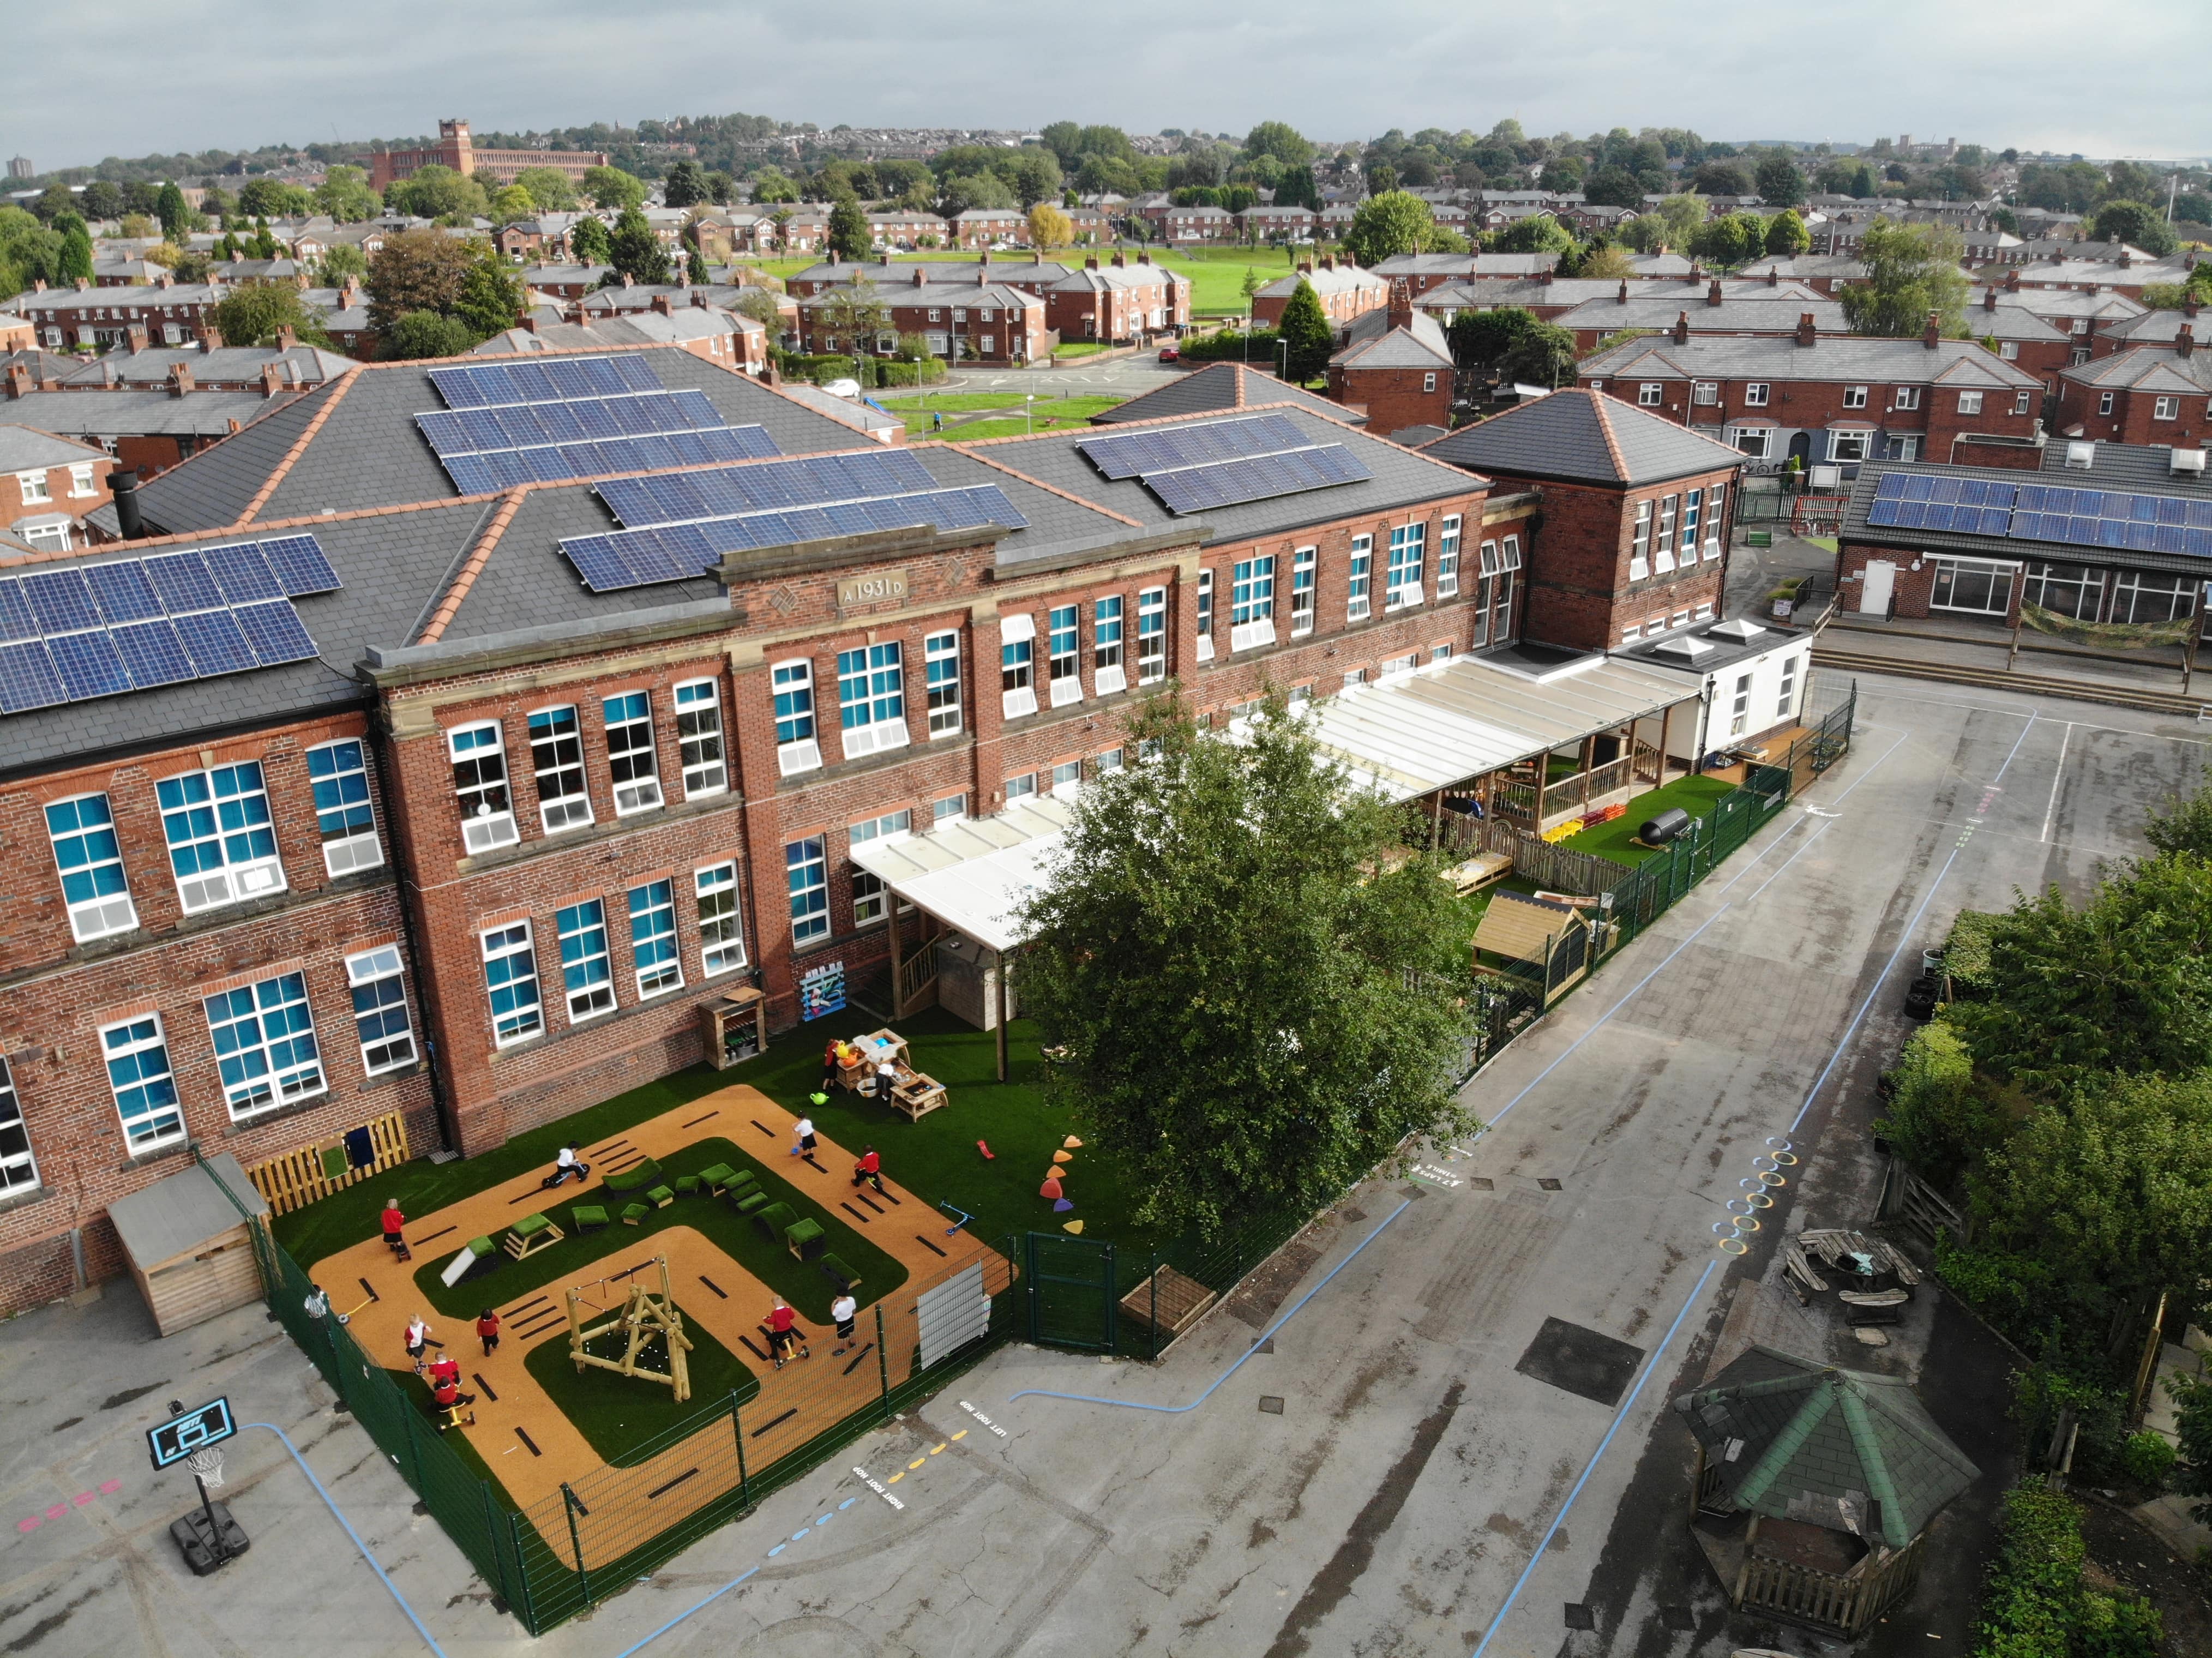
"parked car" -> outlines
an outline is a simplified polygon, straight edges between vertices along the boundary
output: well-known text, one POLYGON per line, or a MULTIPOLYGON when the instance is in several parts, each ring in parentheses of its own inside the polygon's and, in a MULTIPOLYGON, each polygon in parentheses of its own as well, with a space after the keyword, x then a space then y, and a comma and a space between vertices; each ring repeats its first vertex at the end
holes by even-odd
POLYGON ((1158 361, 1164 363, 1171 363, 1179 362, 1180 359, 1179 349, 1174 345, 1169 345, 1161 349, 1158 355, 1158 361))

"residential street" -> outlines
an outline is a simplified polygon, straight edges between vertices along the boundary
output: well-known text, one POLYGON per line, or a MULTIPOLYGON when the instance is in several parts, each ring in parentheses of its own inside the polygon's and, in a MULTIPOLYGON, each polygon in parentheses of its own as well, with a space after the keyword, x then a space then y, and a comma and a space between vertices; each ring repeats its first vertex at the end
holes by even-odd
MULTIPOLYGON (((1875 1073, 1902 1040, 1905 981, 1960 906, 1992 907, 2051 880, 2078 892, 2100 859, 2134 851, 2133 823, 2212 752, 2193 727, 2143 714, 1902 682, 1863 682, 1857 741, 1849 759, 1478 1079, 1475 1102, 1495 1127, 1449 1169, 1466 1184, 1374 1184, 1310 1235, 1313 1260, 1279 1305, 1287 1311, 1372 1236, 1277 1335, 1197 1407, 1176 1415, 1022 1394, 1026 1388, 1182 1407, 1245 1355, 1275 1309, 1221 1309, 1156 1369, 1010 1345, 915 1417, 872 1437, 540 1646, 562 1658, 623 1654, 750 1567, 759 1574, 646 1649, 651 1655, 1724 1655, 1739 1644, 1840 1652, 1800 1631, 1731 1619, 1684 1528, 1692 1448, 1665 1402, 1704 1374, 1733 1308, 1767 1270, 1778 1230, 1868 1219, 1881 1174, 1867 1135, 1875 1073), (1748 1256, 1719 1254, 1711 1224, 1774 1136, 1804 1158, 1748 1256), (1636 1350, 1621 1368, 1530 1351, 1547 1320, 1560 1320, 1636 1350), (880 1479, 920 1457, 895 1510, 854 1479, 856 1464, 880 1479), (960 1407, 964 1399, 1009 1430, 1000 1440, 960 1407)), ((189 1498, 188 1481, 146 1487, 137 1412, 71 1400, 53 1382, 137 1312, 125 1285, 95 1308, 34 1314, 0 1351, 0 1398, 16 1424, 0 1476, 13 1515, 32 1515, 117 1469, 131 1488, 6 1542, 0 1642, 15 1649, 235 1655, 419 1653, 423 1643, 268 1435, 239 1441, 232 1491, 255 1549, 213 1582, 185 1576, 162 1531, 189 1498)), ((198 1393, 225 1386, 289 1427, 446 1653, 485 1654, 523 1643, 354 1426, 329 1414, 300 1359, 251 1309, 169 1342, 142 1345, 149 1384, 198 1393)), ((1997 1482, 1999 1349, 1938 1291, 1923 1327, 1929 1405, 1987 1475, 1971 1503, 1997 1482)), ((1961 1650, 1983 1531, 1966 1520, 1911 1603, 1858 1652, 1961 1650)))

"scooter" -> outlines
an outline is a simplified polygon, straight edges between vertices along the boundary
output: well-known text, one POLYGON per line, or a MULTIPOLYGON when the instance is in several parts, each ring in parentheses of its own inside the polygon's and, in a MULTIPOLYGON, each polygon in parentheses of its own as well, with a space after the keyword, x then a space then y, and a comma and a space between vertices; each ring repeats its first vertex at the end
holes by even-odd
POLYGON ((560 1186, 573 1174, 580 1184, 588 1181, 590 1171, 590 1165, 579 1162, 566 1167, 557 1167, 544 1179, 541 1189, 552 1189, 560 1186))

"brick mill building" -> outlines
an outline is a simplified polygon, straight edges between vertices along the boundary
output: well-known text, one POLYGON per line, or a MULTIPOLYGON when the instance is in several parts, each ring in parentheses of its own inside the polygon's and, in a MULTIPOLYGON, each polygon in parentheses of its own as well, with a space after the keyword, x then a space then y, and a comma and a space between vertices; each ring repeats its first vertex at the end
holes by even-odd
POLYGON ((425 166, 440 165, 467 176, 479 176, 495 186, 510 185, 525 169, 548 168, 564 173, 573 184, 580 184, 586 169, 609 165, 606 153, 563 150, 477 149, 472 143, 469 123, 462 118, 441 119, 436 144, 404 150, 371 152, 369 186, 380 192, 388 184, 410 177, 425 166))

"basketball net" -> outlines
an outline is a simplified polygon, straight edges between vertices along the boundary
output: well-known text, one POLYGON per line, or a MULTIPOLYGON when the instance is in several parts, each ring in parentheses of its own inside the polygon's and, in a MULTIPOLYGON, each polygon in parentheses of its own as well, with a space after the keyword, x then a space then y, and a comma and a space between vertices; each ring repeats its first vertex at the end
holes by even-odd
POLYGON ((187 1459, 187 1467, 209 1487, 218 1488, 222 1485, 222 1455, 218 1448, 206 1448, 191 1453, 187 1459))

